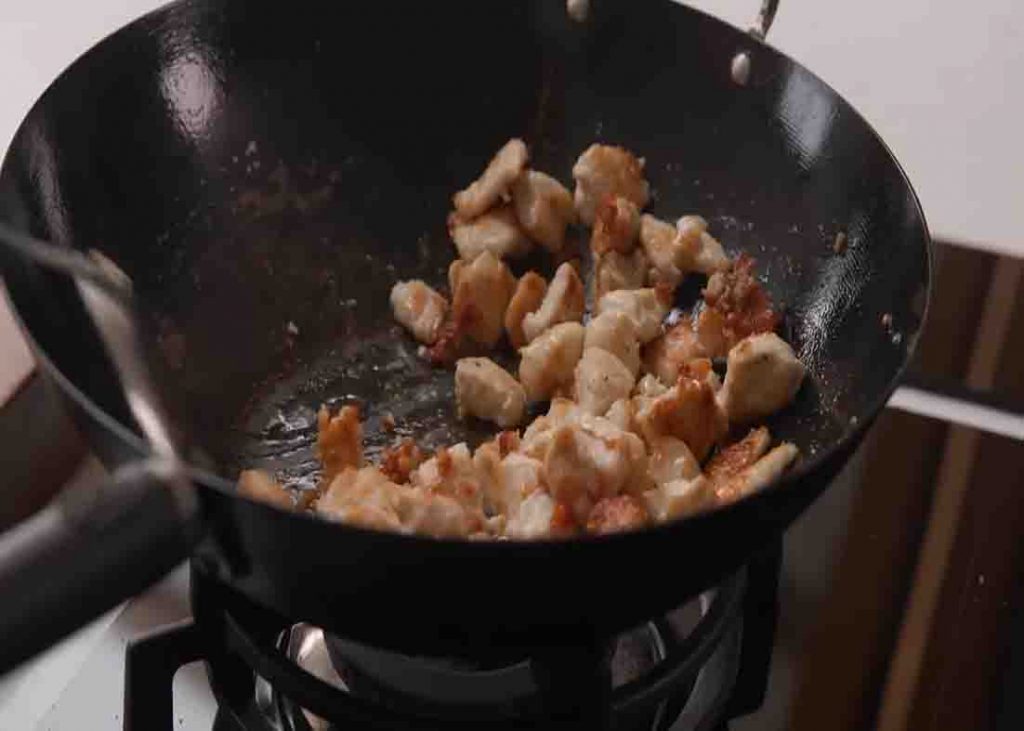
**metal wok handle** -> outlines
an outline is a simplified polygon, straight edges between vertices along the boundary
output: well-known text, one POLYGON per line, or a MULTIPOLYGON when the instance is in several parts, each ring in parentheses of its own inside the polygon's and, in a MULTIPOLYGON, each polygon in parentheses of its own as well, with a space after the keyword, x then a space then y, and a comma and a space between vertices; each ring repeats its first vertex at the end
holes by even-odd
POLYGON ((779 4, 779 0, 762 0, 762 4, 755 23, 749 30, 750 34, 759 40, 764 40, 774 20, 779 4))
POLYGON ((199 533, 199 513, 197 497, 179 457, 139 347, 134 318, 130 309, 130 283, 112 264, 40 242, 0 223, 0 242, 37 263, 73 277, 120 378, 130 408, 151 450, 151 457, 116 470, 108 483, 67 492, 34 516, 0 536, 0 641, 0 674, 154 582, 186 556, 199 533))

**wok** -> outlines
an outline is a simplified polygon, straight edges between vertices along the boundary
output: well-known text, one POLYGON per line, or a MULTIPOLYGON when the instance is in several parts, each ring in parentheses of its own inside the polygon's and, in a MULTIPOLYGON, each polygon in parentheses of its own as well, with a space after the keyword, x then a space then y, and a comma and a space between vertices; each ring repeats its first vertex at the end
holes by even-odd
MULTIPOLYGON (((818 77, 750 35, 668 0, 598 2, 583 25, 568 20, 562 2, 450 0, 442 3, 257 3, 213 0, 170 4, 118 31, 75 62, 42 96, 17 132, 0 174, 0 217, 59 247, 100 250, 131 276, 150 363, 187 453, 199 508, 182 513, 150 469, 119 470, 106 490, 60 502, 0 540, 2 666, 8 666, 142 587, 190 552, 196 569, 273 611, 327 628, 344 637, 406 652, 458 654, 577 643, 624 628, 679 603, 737 569, 756 548, 780 533, 825 488, 856 447, 896 385, 922 326, 929 284, 929 236, 918 201, 899 165, 865 120, 818 77), (392 438, 379 429, 385 411, 427 441, 477 436, 451 418, 450 373, 427 369, 389 315, 388 290, 396 279, 418 276, 440 285, 454 251, 444 227, 452 193, 473 179, 499 145, 514 135, 526 138, 534 166, 569 182, 573 159, 595 139, 622 145, 645 157, 657 216, 701 212, 729 251, 752 254, 810 375, 795 404, 770 423, 774 436, 799 444, 803 459, 778 484, 728 507, 634 533, 531 543, 453 541, 369 531, 281 510, 235 495, 233 480, 242 465, 269 464, 300 481, 312 473, 313 408, 352 399, 362 403, 371 451, 392 438), (751 60, 747 84, 734 82, 730 63, 739 50, 751 60), (845 253, 832 250, 839 231, 848 237, 845 253)), ((148 451, 78 291, 68 279, 4 252, 3 273, 11 302, 48 375, 57 383, 94 449, 112 469, 133 464, 148 451)))

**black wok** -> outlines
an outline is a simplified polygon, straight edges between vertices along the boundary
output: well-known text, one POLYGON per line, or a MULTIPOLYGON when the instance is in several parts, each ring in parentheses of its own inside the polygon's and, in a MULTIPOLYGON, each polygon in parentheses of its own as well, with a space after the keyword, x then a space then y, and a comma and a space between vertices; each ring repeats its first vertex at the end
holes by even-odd
MULTIPOLYGON (((719 21, 669 2, 599 1, 588 24, 573 24, 558 0, 414 3, 259 3, 213 0, 172 4, 122 29, 83 56, 49 88, 19 129, 0 174, 0 217, 59 246, 101 250, 132 277, 154 368, 189 454, 200 499, 196 568, 269 608, 360 640, 408 652, 453 653, 570 643, 619 629, 677 604, 736 569, 753 550, 781 531, 831 482, 893 390, 916 341, 927 302, 930 240, 918 202, 900 167, 869 125, 827 85, 793 61, 719 21), (270 463, 295 478, 311 473, 311 411, 322 401, 360 400, 368 419, 371 446, 384 444, 378 421, 386 410, 419 434, 470 439, 452 422, 444 374, 424 368, 390 317, 386 296, 394 279, 421 276, 439 285, 453 252, 444 227, 452 193, 475 176, 496 148, 513 135, 527 139, 535 166, 569 182, 572 160, 595 139, 624 145, 645 157, 657 215, 702 212, 728 250, 753 254, 811 376, 793 406, 771 423, 774 435, 800 445, 803 459, 779 484, 730 507, 636 533, 539 543, 449 541, 371 532, 277 509, 236 496, 232 483, 241 465, 270 463), (732 81, 729 62, 742 49, 753 61, 746 87, 732 81), (832 251, 839 230, 847 233, 847 251, 832 251)), ((139 510, 121 530, 95 528, 88 506, 77 505, 74 535, 49 535, 49 560, 34 559, 31 530, 0 544, 7 606, 1 612, 5 663, 13 662, 151 580, 188 550, 171 511, 139 510), (22 593, 25 565, 37 572, 31 591, 22 593)), ((71 282, 4 253, 3 274, 18 317, 98 453, 112 467, 140 458, 143 446, 94 329, 71 282)))

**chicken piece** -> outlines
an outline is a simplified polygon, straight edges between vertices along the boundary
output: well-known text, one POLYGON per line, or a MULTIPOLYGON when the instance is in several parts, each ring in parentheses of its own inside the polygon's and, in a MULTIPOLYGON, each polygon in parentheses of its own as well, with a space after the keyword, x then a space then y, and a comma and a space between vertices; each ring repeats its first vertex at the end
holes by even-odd
POLYGON ((563 248, 567 226, 575 220, 572 194, 555 179, 539 171, 526 170, 512 184, 511 193, 516 215, 521 226, 532 239, 554 254, 558 254, 563 248))
POLYGON ((322 405, 318 413, 318 430, 316 450, 317 456, 322 466, 322 484, 327 485, 343 470, 348 467, 361 467, 363 460, 362 431, 359 406, 347 405, 341 408, 335 416, 331 417, 326 405, 322 405))
POLYGON ((621 312, 632 320, 639 342, 645 344, 661 334, 661 323, 669 309, 668 303, 652 288, 632 290, 618 290, 607 293, 598 302, 597 311, 598 315, 608 312, 621 312))
POLYGON ((519 139, 510 139, 493 157, 480 177, 465 189, 455 194, 453 201, 457 214, 467 221, 479 216, 492 207, 503 197, 508 194, 510 187, 526 166, 528 159, 528 152, 525 143, 519 139))
POLYGON ((739 256, 728 271, 718 272, 711 276, 702 294, 708 307, 722 315, 721 330, 728 349, 749 335, 774 331, 779 323, 780 317, 774 310, 770 299, 753 274, 754 260, 744 254, 739 256))
POLYGON ((630 254, 625 255, 613 250, 594 257, 594 302, 599 301, 605 294, 617 290, 630 290, 643 288, 647 280, 648 261, 642 248, 636 248, 630 254))
POLYGON ((449 278, 453 294, 453 317, 456 322, 464 323, 464 334, 482 346, 493 347, 501 336, 505 311, 517 282, 506 265, 486 250, 469 264, 462 263, 458 260, 450 267, 449 278))
POLYGON ((515 290, 510 300, 504 316, 504 326, 510 342, 514 348, 518 349, 525 345, 527 341, 522 329, 522 322, 526 315, 533 312, 539 308, 547 290, 547 285, 543 277, 533 271, 528 271, 519 280, 515 290))
POLYGON ((783 443, 776 447, 752 464, 725 478, 719 477, 712 484, 714 494, 718 504, 727 504, 745 497, 766 487, 775 481, 799 455, 797 447, 790 443, 783 443))
POLYGON ((484 529, 485 523, 481 512, 474 510, 467 510, 465 506, 451 496, 414 488, 402 491, 398 507, 403 531, 440 538, 465 538, 484 529))
POLYGON ((586 528, 588 533, 599 534, 606 534, 638 529, 644 527, 649 521, 647 510, 644 503, 636 497, 631 495, 619 495, 614 497, 602 499, 595 504, 588 517, 586 528))
POLYGON ((700 216, 688 215, 680 218, 676 223, 677 244, 679 255, 678 263, 683 272, 694 271, 710 276, 716 272, 723 272, 729 269, 730 261, 719 242, 707 232, 708 222, 700 216))
POLYGON ((640 227, 640 217, 639 208, 631 201, 622 197, 607 197, 597 206, 591 240, 591 250, 596 256, 615 251, 623 255, 629 254, 636 248, 640 227))
POLYGON ((525 430, 521 442, 520 451, 528 456, 541 460, 545 457, 554 431, 559 426, 578 423, 584 413, 574 401, 564 398, 552 398, 547 414, 536 418, 525 430))
POLYGON ((724 436, 728 427, 726 417, 716 402, 714 391, 707 382, 680 376, 674 386, 663 395, 642 401, 635 417, 647 442, 652 443, 657 436, 673 436, 684 441, 698 461, 703 461, 714 444, 724 436))
POLYGON ((584 348, 600 348, 614 355, 628 369, 634 380, 639 372, 640 362, 640 349, 633 320, 620 311, 609 311, 592 318, 585 327, 584 348))
POLYGON ((616 400, 628 398, 634 386, 635 378, 626 366, 615 355, 601 348, 585 348, 581 358, 575 368, 575 391, 576 399, 583 411, 594 416, 602 416, 616 400))
POLYGON ((520 349, 519 379, 525 390, 526 397, 531 401, 540 401, 551 397, 557 389, 571 383, 575 367, 583 353, 584 327, 576 322, 566 322, 553 326, 526 346, 520 349))
POLYGON ((462 259, 471 262, 484 251, 488 251, 499 259, 523 256, 531 251, 532 243, 520 226, 511 206, 502 206, 486 212, 471 220, 464 220, 456 214, 450 215, 448 221, 449 233, 462 259))
POLYGON ((258 469, 242 470, 237 481, 237 489, 240 494, 255 500, 269 504, 282 509, 292 510, 296 504, 291 494, 286 490, 267 472, 258 469))
POLYGON ((705 468, 705 474, 713 485, 727 481, 744 469, 758 460, 767 450, 770 443, 770 435, 768 429, 762 426, 751 430, 744 438, 719 450, 708 462, 705 468))
POLYGON ((404 439, 397 445, 384 449, 381 455, 379 469, 388 479, 398 484, 409 482, 410 473, 422 463, 425 458, 418 446, 412 439, 404 439))
POLYGON ((513 517, 508 520, 506 526, 506 534, 511 538, 523 540, 533 540, 567 536, 575 532, 575 523, 569 510, 543 490, 536 490, 524 499, 513 517))
POLYGON ((643 354, 644 370, 654 374, 665 383, 673 383, 688 363, 698 359, 707 359, 725 356, 728 352, 721 329, 722 317, 717 311, 706 308, 699 315, 695 327, 690 316, 684 316, 661 336, 647 345, 643 354))
POLYGON ((579 322, 582 318, 585 307, 585 295, 583 285, 575 268, 570 263, 563 263, 558 268, 550 284, 540 305, 536 310, 525 315, 522 321, 522 329, 527 342, 531 342, 542 333, 557 324, 564 322, 579 322))
POLYGON ((465 443, 459 443, 452 446, 437 450, 434 456, 424 462, 411 473, 410 478, 411 485, 433 494, 446 495, 454 499, 467 510, 482 515, 483 503, 483 493, 482 480, 471 453, 465 443))
POLYGON ((488 358, 462 358, 457 362, 455 376, 455 393, 460 419, 468 415, 492 422, 503 428, 517 425, 522 419, 525 410, 526 396, 522 386, 512 375, 488 358))
MULTIPOLYGON (((634 391, 634 394, 645 397, 657 397, 667 393, 669 387, 652 374, 647 374, 639 380, 634 391)), ((673 383, 676 381, 669 381, 673 383)))
POLYGON ((623 197, 641 209, 648 204, 649 196, 649 186, 643 175, 644 161, 621 147, 593 144, 577 159, 572 171, 576 184, 574 202, 579 218, 587 225, 593 225, 597 206, 607 197, 623 197))
POLYGON ((651 484, 647 471, 647 455, 642 440, 634 434, 620 429, 606 419, 585 415, 575 424, 566 424, 553 428, 544 461, 543 476, 547 490, 556 500, 569 506, 578 522, 584 523, 592 505, 604 497, 612 497, 621 493, 639 494, 651 484))
POLYGON ((632 402, 629 398, 617 399, 603 416, 621 430, 635 432, 634 414, 632 402))
POLYGON ((514 452, 507 455, 497 463, 493 481, 484 482, 485 510, 510 517, 516 514, 523 500, 535 491, 543 488, 542 470, 543 466, 541 462, 524 454, 514 452))
POLYGON ((390 301, 394 317, 404 327, 420 342, 429 345, 433 344, 436 340, 448 310, 448 302, 444 297, 419 279, 395 283, 391 290, 390 301))
POLYGON ((805 374, 805 367, 796 357, 791 347, 774 333, 765 333, 747 337, 729 351, 725 381, 719 395, 719 402, 730 420, 735 423, 747 423, 768 416, 789 404, 799 389, 805 374))
POLYGON ((701 474, 701 467, 686 444, 681 440, 671 436, 655 436, 649 444, 649 474, 657 485, 662 485, 679 479, 692 480, 701 474))
POLYGON ((649 214, 644 214, 640 220, 639 240, 649 263, 649 275, 648 280, 650 284, 661 284, 673 290, 682 281, 684 273, 680 267, 681 253, 675 227, 649 214))
POLYGON ((359 469, 347 467, 332 479, 328 487, 316 504, 316 512, 333 520, 374 529, 397 531, 402 527, 398 512, 402 488, 390 481, 375 467, 370 466, 359 469))
POLYGON ((661 485, 657 488, 644 492, 643 496, 649 515, 658 523, 694 514, 712 505, 714 498, 707 479, 701 474, 692 479, 677 479, 661 485))

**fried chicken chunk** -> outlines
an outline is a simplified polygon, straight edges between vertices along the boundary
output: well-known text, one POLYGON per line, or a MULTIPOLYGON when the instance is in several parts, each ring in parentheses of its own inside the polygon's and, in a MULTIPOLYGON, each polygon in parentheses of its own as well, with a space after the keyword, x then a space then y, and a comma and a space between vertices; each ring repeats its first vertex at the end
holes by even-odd
POLYGON ((559 265, 539 307, 525 316, 522 321, 522 329, 527 342, 531 342, 542 333, 557 324, 570 321, 579 322, 582 318, 585 307, 585 295, 583 285, 575 268, 567 262, 559 265))
POLYGON ((715 498, 720 503, 730 503, 767 487, 780 477, 799 454, 797 447, 790 443, 783 443, 744 468, 733 471, 728 474, 720 473, 712 483, 715 498))
POLYGON ((329 484, 334 477, 349 467, 361 467, 363 459, 362 432, 359 408, 353 405, 343 406, 333 418, 324 404, 318 412, 318 430, 316 451, 323 469, 322 480, 323 484, 329 484))
POLYGON ((395 319, 413 335, 419 342, 430 345, 436 341, 448 309, 447 299, 420 280, 412 280, 397 283, 391 288, 390 301, 395 319))
POLYGON ((600 416, 606 413, 613 403, 618 400, 628 398, 635 382, 634 376, 618 357, 602 348, 593 347, 584 349, 583 354, 575 368, 575 393, 577 402, 583 411, 594 416, 600 416))
POLYGON ((645 526, 649 521, 648 514, 644 502, 632 495, 625 494, 607 498, 603 498, 595 504, 588 517, 586 526, 587 532, 597 534, 606 534, 638 529, 645 526))
POLYGON ((515 349, 521 348, 527 341, 523 331, 522 322, 526 315, 538 309, 543 301, 547 288, 547 284, 541 276, 533 271, 528 271, 519 280, 504 315, 504 326, 510 342, 515 349))
POLYGON ((708 225, 706 220, 697 215, 688 215, 680 218, 676 225, 676 236, 679 255, 679 265, 682 270, 698 272, 709 276, 717 272, 723 272, 729 269, 730 261, 720 243, 707 231, 708 225))
POLYGON ((492 207, 509 192, 510 187, 526 166, 528 159, 528 152, 525 143, 519 139, 511 139, 496 153, 480 177, 465 189, 455 194, 453 201, 456 212, 465 220, 476 218, 492 207))
POLYGON ((506 265, 486 250, 469 264, 459 260, 454 261, 449 270, 449 281, 453 294, 453 320, 458 323, 464 323, 465 335, 483 346, 492 347, 497 343, 501 336, 506 308, 516 285, 516 280, 506 265))
POLYGON ((636 248, 629 254, 622 254, 613 250, 600 255, 595 255, 594 262, 594 301, 598 301, 607 293, 617 290, 632 290, 644 287, 647 280, 648 260, 642 248, 636 248))
POLYGON ((668 311, 668 306, 653 288, 630 290, 618 290, 607 293, 598 301, 597 308, 598 316, 607 312, 621 312, 632 320, 638 340, 642 343, 650 342, 661 333, 661 323, 668 311))
POLYGON ((725 356, 728 351, 722 332, 722 315, 714 310, 705 307, 701 312, 695 325, 690 316, 684 316, 661 336, 648 344, 644 351, 643 357, 644 366, 647 371, 654 374, 665 383, 673 383, 688 363, 698 359, 707 359, 725 356))
POLYGON ((577 322, 567 322, 555 325, 520 350, 519 378, 530 401, 540 401, 551 397, 558 388, 568 386, 572 381, 575 367, 583 353, 584 327, 577 322))
POLYGON ((733 423, 746 423, 771 415, 791 402, 799 389, 805 374, 805 367, 796 357, 791 347, 774 333, 765 333, 747 337, 729 351, 726 376, 719 398, 721 406, 733 423))
POLYGON ((643 175, 644 162, 624 148, 593 143, 577 160, 572 171, 576 183, 574 202, 578 215, 584 224, 593 225, 597 206, 607 197, 621 197, 633 203, 640 209, 647 205, 649 198, 649 186, 643 175))
POLYGON ((673 289, 681 282, 684 274, 680 266, 681 256, 678 245, 676 228, 650 214, 645 214, 640 217, 639 239, 649 264, 649 273, 648 280, 651 285, 661 284, 673 289))
POLYGON ((670 390, 662 395, 643 402, 636 416, 637 422, 649 444, 658 436, 673 436, 684 441, 698 461, 703 460, 712 448, 726 433, 728 426, 726 418, 716 401, 713 389, 707 382, 681 376, 670 390))
POLYGON ((621 311, 607 311, 590 319, 585 329, 584 348, 600 348, 614 355, 628 369, 634 380, 639 372, 640 362, 640 349, 634 321, 621 311))
POLYGON ((702 474, 692 479, 677 479, 645 492, 643 497, 649 513, 658 523, 694 514, 708 507, 714 500, 714 495, 710 489, 708 481, 702 474))
POLYGON ((291 509, 295 507, 295 502, 290 493, 286 490, 267 472, 257 469, 241 470, 237 485, 239 493, 253 499, 284 509, 291 509))
POLYGON ((514 377, 490 359, 481 357, 458 359, 455 375, 455 393, 460 416, 471 415, 494 423, 503 428, 517 425, 522 419, 525 409, 526 397, 524 389, 514 377))
POLYGON ((348 467, 339 473, 330 481, 329 486, 317 502, 316 512, 331 519, 363 527, 393 531, 402 529, 398 510, 401 499, 401 488, 389 480, 375 467, 369 466, 359 469, 348 467))
POLYGON ((531 238, 554 254, 558 254, 563 248, 567 226, 575 219, 572 194, 555 179, 541 172, 533 170, 526 170, 513 182, 511 190, 513 203, 518 220, 522 227, 531 238))
POLYGON ((770 299, 753 274, 754 260, 744 254, 736 259, 729 270, 712 274, 702 295, 709 308, 721 314, 721 335, 730 348, 749 335, 774 331, 781 319, 774 310, 770 299))
POLYGON ((575 522, 569 509, 563 504, 556 501, 553 497, 543 490, 536 490, 524 499, 508 522, 506 532, 509 537, 522 540, 533 540, 570 535, 575 531, 575 522))
POLYGON ((522 256, 528 253, 532 247, 532 242, 520 226, 511 206, 502 206, 486 212, 474 219, 466 221, 455 214, 449 216, 448 223, 449 233, 462 259, 470 262, 486 250, 499 259, 522 256))
POLYGON ((636 248, 641 219, 639 209, 635 203, 626 198, 618 196, 608 196, 597 205, 591 239, 591 250, 596 255, 601 255, 614 250, 621 254, 629 254, 636 248))

